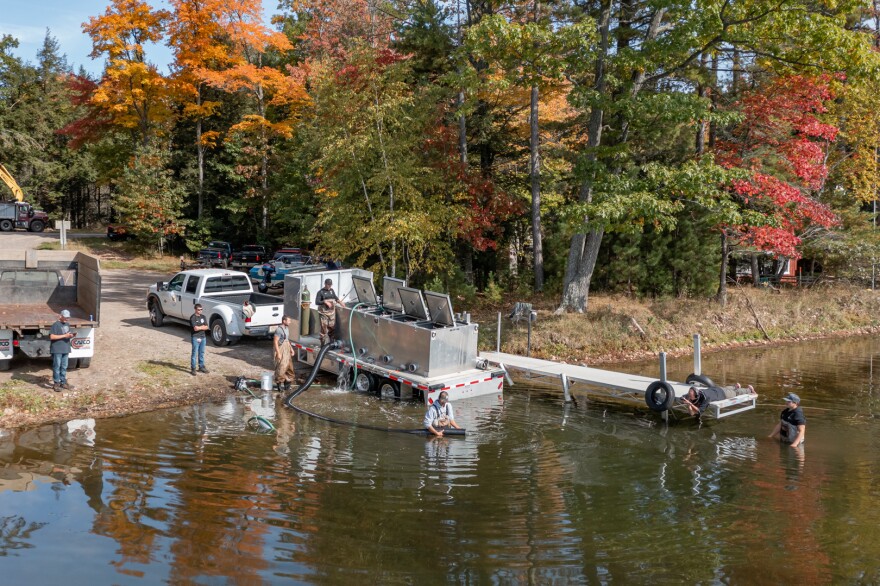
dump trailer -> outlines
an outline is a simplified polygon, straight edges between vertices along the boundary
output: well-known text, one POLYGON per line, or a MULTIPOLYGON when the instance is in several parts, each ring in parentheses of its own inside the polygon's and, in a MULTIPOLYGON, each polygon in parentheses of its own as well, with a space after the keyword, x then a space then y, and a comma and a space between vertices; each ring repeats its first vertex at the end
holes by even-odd
POLYGON ((0 250, 0 370, 10 369, 14 352, 19 351, 32 358, 50 357, 50 329, 64 308, 71 312, 69 324, 75 336, 71 341, 70 368, 89 368, 94 351, 95 332, 100 320, 101 276, 99 259, 81 252, 44 250, 0 250))

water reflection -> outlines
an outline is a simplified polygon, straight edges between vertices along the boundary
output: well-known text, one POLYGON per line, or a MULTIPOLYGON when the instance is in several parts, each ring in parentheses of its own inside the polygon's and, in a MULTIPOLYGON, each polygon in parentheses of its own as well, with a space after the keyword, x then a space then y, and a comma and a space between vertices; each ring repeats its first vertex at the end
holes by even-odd
MULTIPOLYGON (((86 582, 93 583, 279 583, 349 584, 366 576, 378 583, 811 583, 878 582, 880 573, 875 553, 879 548, 877 435, 873 339, 837 341, 831 349, 817 343, 704 357, 704 370, 722 384, 737 380, 755 383, 762 395, 759 409, 721 421, 663 423, 646 411, 580 399, 577 405, 562 405, 560 393, 509 391, 504 402, 478 400, 456 404, 456 414, 469 436, 429 439, 332 425, 300 416, 262 397, 232 396, 215 403, 118 419, 46 427, 0 436, 0 556, 8 583, 86 582), (801 395, 811 428, 806 447, 797 450, 766 438, 784 406, 780 398, 790 389, 801 395), (273 421, 275 434, 254 433, 247 422, 257 414, 273 421)), ((342 419, 409 428, 421 421, 422 407, 318 388, 302 396, 303 407, 342 419)), ((671 376, 687 375, 690 363, 670 363, 671 376)))

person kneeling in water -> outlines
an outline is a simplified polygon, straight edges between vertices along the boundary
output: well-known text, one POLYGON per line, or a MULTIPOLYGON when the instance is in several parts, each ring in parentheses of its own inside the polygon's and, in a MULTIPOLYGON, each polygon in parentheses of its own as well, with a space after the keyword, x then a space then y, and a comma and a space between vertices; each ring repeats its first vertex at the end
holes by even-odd
POLYGON ((425 415, 424 422, 424 426, 429 433, 438 437, 442 437, 444 429, 452 428, 457 429, 461 429, 454 420, 454 416, 452 407, 448 400, 448 392, 442 391, 437 400, 428 409, 425 415))
POLYGON ((694 387, 690 387, 687 394, 680 399, 686 404, 691 415, 699 417, 705 410, 711 402, 721 400, 732 398, 739 395, 756 394, 751 384, 744 388, 737 383, 735 386, 727 388, 712 386, 701 390, 694 387))

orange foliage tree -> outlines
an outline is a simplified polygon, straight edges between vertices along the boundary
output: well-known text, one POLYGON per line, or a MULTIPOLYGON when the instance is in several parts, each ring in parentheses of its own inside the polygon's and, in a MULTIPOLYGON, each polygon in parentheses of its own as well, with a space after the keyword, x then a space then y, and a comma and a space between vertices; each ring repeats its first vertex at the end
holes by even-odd
POLYGON ((147 146, 159 127, 172 118, 168 102, 167 81, 158 71, 155 65, 146 60, 144 44, 161 41, 169 12, 162 10, 153 10, 148 3, 138 0, 112 0, 103 15, 90 18, 88 22, 83 24, 83 29, 92 39, 93 49, 90 57, 97 58, 105 54, 107 60, 102 78, 91 97, 92 103, 110 114, 115 126, 132 131, 141 146, 147 146))
POLYGON ((258 196, 262 199, 262 227, 267 227, 267 209, 269 164, 273 139, 291 137, 295 113, 307 100, 302 77, 296 69, 289 67, 285 71, 275 66, 280 54, 292 50, 293 46, 284 34, 268 29, 262 22, 261 2, 246 0, 229 0, 224 2, 219 22, 223 30, 228 50, 227 61, 224 67, 216 69, 201 68, 198 73, 205 82, 224 91, 246 95, 251 99, 253 110, 230 128, 228 140, 238 140, 251 163, 244 162, 237 168, 240 174, 249 179, 259 178, 259 187, 251 187, 247 192, 251 197, 258 196))
POLYGON ((204 205, 204 179, 205 157, 207 149, 215 146, 219 135, 216 131, 204 132, 203 127, 204 121, 215 113, 221 102, 205 99, 206 82, 203 75, 205 71, 222 69, 230 64, 229 48, 223 43, 224 31, 219 22, 225 3, 221 0, 170 0, 173 10, 168 25, 169 45, 174 53, 173 74, 173 88, 177 98, 183 104, 182 115, 195 122, 195 143, 197 154, 197 218, 201 218, 204 205))

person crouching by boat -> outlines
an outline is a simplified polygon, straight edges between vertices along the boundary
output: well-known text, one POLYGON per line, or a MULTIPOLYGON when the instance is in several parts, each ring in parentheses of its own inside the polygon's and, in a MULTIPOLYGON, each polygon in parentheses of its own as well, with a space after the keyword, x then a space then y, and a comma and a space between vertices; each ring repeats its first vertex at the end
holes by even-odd
POLYGON ((732 398, 736 396, 743 395, 755 394, 754 388, 750 385, 742 388, 738 382, 732 387, 726 387, 713 386, 703 389, 699 389, 693 386, 689 388, 688 393, 680 399, 687 407, 691 415, 699 417, 704 412, 711 402, 732 398))
POLYGON ((424 426, 429 434, 439 437, 443 437, 443 431, 450 428, 461 429, 454 419, 453 407, 448 403, 448 392, 442 391, 437 399, 428 409, 425 415, 424 422, 424 426))
POLYGON ((778 438, 783 442, 789 443, 791 447, 799 447, 805 440, 805 435, 806 419, 800 406, 800 397, 794 393, 788 393, 783 400, 787 402, 787 407, 781 412, 780 419, 769 438, 778 438))

